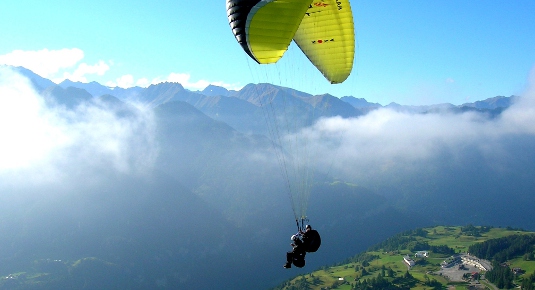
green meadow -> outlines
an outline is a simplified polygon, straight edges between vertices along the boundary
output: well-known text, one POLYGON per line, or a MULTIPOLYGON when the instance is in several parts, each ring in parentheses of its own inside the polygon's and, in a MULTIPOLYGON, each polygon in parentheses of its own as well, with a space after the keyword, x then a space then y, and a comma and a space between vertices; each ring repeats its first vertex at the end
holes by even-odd
MULTIPOLYGON (((320 289, 356 289, 356 285, 366 280, 381 278, 393 283, 402 285, 411 289, 444 289, 448 286, 457 289, 468 289, 469 282, 451 282, 435 272, 441 270, 440 263, 452 255, 429 252, 429 258, 414 258, 415 252, 405 248, 387 251, 373 247, 373 251, 369 250, 337 265, 323 267, 315 271, 295 277, 274 288, 278 290, 320 289), (410 268, 403 260, 404 255, 409 255, 417 264, 410 268), (366 258, 373 255, 374 259, 366 258)), ((470 245, 515 234, 535 234, 535 233, 507 228, 444 226, 437 226, 430 228, 424 228, 425 233, 416 235, 407 234, 419 242, 426 243, 430 246, 446 246, 452 249, 457 253, 466 253, 470 245)), ((511 269, 515 267, 522 268, 525 272, 516 279, 522 279, 522 276, 534 273, 535 269, 535 260, 527 261, 521 257, 517 257, 509 261, 511 269)), ((489 281, 482 280, 481 284, 489 284, 489 281)), ((399 234, 404 238, 406 234, 399 234)))

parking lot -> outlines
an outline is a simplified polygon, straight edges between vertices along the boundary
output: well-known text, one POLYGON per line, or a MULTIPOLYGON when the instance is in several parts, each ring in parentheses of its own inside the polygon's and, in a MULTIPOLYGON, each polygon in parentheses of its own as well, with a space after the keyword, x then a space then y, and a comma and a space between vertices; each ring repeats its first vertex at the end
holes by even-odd
POLYGON ((474 266, 468 265, 466 263, 461 271, 458 266, 462 263, 459 263, 447 268, 443 268, 439 271, 435 272, 437 275, 441 275, 451 281, 458 282, 463 281, 462 278, 464 274, 468 273, 470 274, 474 272, 480 272, 480 269, 479 269, 474 266))

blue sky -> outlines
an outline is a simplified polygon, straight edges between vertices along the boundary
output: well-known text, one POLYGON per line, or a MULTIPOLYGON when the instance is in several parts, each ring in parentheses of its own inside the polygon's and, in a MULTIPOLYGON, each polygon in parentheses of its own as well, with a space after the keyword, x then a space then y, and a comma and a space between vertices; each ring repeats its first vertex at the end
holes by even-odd
POLYGON ((535 0, 497 1, 456 1, 351 1, 355 19, 357 49, 353 73, 343 84, 330 85, 293 45, 277 65, 260 66, 246 56, 232 35, 228 25, 224 0, 170 1, 92 1, 21 1, 3 2, 0 12, 0 63, 24 66, 57 82, 65 78, 84 82, 97 81, 103 84, 126 86, 140 85, 144 86, 162 81, 178 81, 191 90, 203 89, 209 83, 237 89, 248 83, 270 82, 315 94, 329 93, 338 97, 349 95, 385 105, 391 102, 410 105, 444 103, 462 104, 500 95, 522 94, 527 86, 528 76, 535 63, 535 0))

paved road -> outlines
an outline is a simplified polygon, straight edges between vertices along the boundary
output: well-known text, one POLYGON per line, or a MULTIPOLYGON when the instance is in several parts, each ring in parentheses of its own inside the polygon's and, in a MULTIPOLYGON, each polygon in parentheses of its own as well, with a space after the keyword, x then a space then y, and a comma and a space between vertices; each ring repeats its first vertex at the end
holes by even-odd
POLYGON ((480 282, 486 286, 493 290, 499 290, 499 288, 495 286, 495 285, 491 283, 487 280, 481 280, 480 282))

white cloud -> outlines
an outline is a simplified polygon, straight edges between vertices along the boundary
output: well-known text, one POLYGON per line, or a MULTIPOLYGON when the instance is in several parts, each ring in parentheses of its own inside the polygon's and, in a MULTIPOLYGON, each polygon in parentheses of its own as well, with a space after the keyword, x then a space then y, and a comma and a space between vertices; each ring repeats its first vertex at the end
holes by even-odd
POLYGON ((132 87, 134 83, 134 79, 132 75, 125 75, 116 80, 117 81, 118 87, 125 88, 132 87))
POLYGON ((146 78, 141 78, 136 81, 136 86, 143 87, 148 87, 150 85, 150 81, 146 78))
POLYGON ((54 127, 55 119, 53 114, 50 114, 43 109, 44 104, 42 98, 37 98, 35 93, 26 79, 14 74, 7 69, 0 68, 0 135, 3 141, 0 144, 0 173, 4 170, 29 167, 31 164, 42 161, 50 151, 61 146, 67 142, 67 139, 58 128, 54 127))
POLYGON ((135 86, 134 85, 142 87, 148 87, 150 84, 147 79, 143 78, 136 81, 135 80, 133 75, 129 74, 121 76, 114 81, 109 81, 105 84, 109 87, 113 87, 128 88, 135 86))
MULTIPOLYGON (((60 83, 67 79, 76 82, 81 82, 86 83, 91 81, 91 75, 103 76, 107 72, 113 64, 113 61, 104 62, 102 59, 95 64, 89 64, 85 62, 81 62, 85 56, 83 50, 76 48, 67 48, 56 50, 45 49, 35 51, 30 51, 16 50, 0 56, 0 64, 15 66, 21 66, 31 70, 41 76, 49 79, 56 83, 60 83)), ((205 80, 191 81, 191 74, 171 72, 167 77, 157 77, 150 80, 146 76, 136 80, 132 74, 127 74, 105 83, 108 87, 116 87, 127 88, 135 86, 145 87, 164 82, 174 82, 182 84, 186 88, 192 90, 202 90, 211 84, 231 89, 240 89, 241 86, 234 84, 229 84, 222 82, 213 82, 205 80)))
POLYGON ((87 75, 95 75, 102 76, 110 69, 110 65, 104 61, 100 60, 96 64, 92 65, 87 63, 80 63, 85 57, 84 53, 81 49, 75 48, 67 48, 56 50, 45 49, 35 51, 30 51, 16 50, 4 55, 0 55, 0 64, 15 66, 21 66, 30 70, 43 77, 51 80, 56 83, 59 83, 66 79, 70 79, 71 81, 88 82, 87 75))
POLYGON ((235 84, 228 84, 220 81, 216 82, 211 82, 206 80, 202 80, 191 82, 191 75, 186 73, 174 73, 174 72, 165 77, 157 77, 150 80, 144 77, 139 79, 135 80, 134 76, 130 74, 121 76, 114 81, 109 81, 105 84, 110 87, 115 87, 128 88, 134 86, 144 87, 145 88, 151 85, 154 85, 165 82, 170 82, 179 83, 187 89, 192 90, 201 90, 205 88, 210 85, 214 85, 226 88, 230 90, 238 90, 243 87, 235 84))
POLYGON ((31 70, 41 76, 47 78, 51 78, 62 69, 71 68, 84 58, 84 52, 77 48, 54 50, 45 49, 35 51, 31 51, 15 50, 10 53, 4 55, 0 55, 0 64, 15 66, 21 66, 31 70))
MULTIPOLYGON (((302 131, 299 139, 305 140, 311 150, 311 159, 319 162, 318 167, 331 169, 329 173, 348 181, 375 186, 385 183, 391 178, 399 178, 412 174, 413 178, 437 170, 438 174, 444 169, 481 167, 494 170, 503 170, 509 166, 514 166, 511 160, 522 160, 522 152, 514 152, 518 143, 511 140, 524 140, 527 150, 535 150, 535 144, 529 143, 535 135, 535 86, 531 85, 520 101, 493 119, 479 113, 468 112, 460 114, 448 113, 412 114, 386 109, 380 109, 358 118, 344 119, 337 117, 320 120, 315 126, 302 131)), ((509 167, 512 171, 521 169, 509 167)))
POLYGON ((503 113, 503 129, 512 132, 529 132, 535 135, 535 66, 531 71, 528 80, 528 86, 522 98, 512 107, 503 113))
POLYGON ((155 123, 153 119, 152 112, 141 107, 128 117, 119 117, 117 113, 105 104, 87 104, 79 106, 73 111, 58 107, 47 106, 42 96, 36 93, 26 79, 5 68, 0 68, 0 150, 0 182, 15 182, 19 180, 46 182, 54 182, 66 175, 82 175, 91 170, 98 172, 111 169, 117 172, 134 173, 149 171, 159 150, 153 135, 155 123))
MULTIPOLYGON (((243 85, 237 84, 228 84, 223 82, 217 81, 219 82, 210 82, 210 84, 217 86, 223 87, 229 90, 241 90, 243 87, 243 85)), ((205 88, 204 86, 203 90, 205 88)))
POLYGON ((240 86, 233 84, 229 84, 219 81, 216 82, 204 80, 200 80, 193 82, 191 80, 191 75, 187 73, 170 73, 167 77, 163 78, 157 77, 159 78, 154 78, 151 82, 151 84, 156 84, 164 82, 174 82, 179 83, 189 90, 202 90, 211 84, 214 85, 223 87, 228 89, 232 89, 236 90, 241 88, 240 86))
POLYGON ((191 77, 189 74, 183 73, 173 73, 169 74, 165 80, 165 81, 172 82, 177 82, 182 84, 185 85, 185 86, 190 84, 189 80, 190 82, 191 77))
POLYGON ((186 73, 176 73, 172 72, 174 73, 170 73, 167 77, 163 78, 158 77, 153 79, 150 84, 156 84, 164 82, 172 82, 179 83, 188 89, 195 90, 203 89, 210 84, 209 83, 209 82, 202 80, 197 81, 192 83, 190 80, 191 80, 191 75, 186 73))
POLYGON ((124 75, 116 79, 116 82, 113 82, 112 84, 113 87, 128 88, 133 86, 134 82, 134 78, 132 75, 128 74, 129 75, 124 75))
POLYGON ((105 74, 110 68, 108 64, 101 60, 97 64, 93 65, 89 65, 86 63, 81 63, 76 69, 73 73, 67 72, 64 73, 62 78, 59 78, 52 80, 58 83, 66 79, 73 81, 75 81, 87 83, 88 81, 85 75, 91 74, 95 74, 101 76, 105 74))

